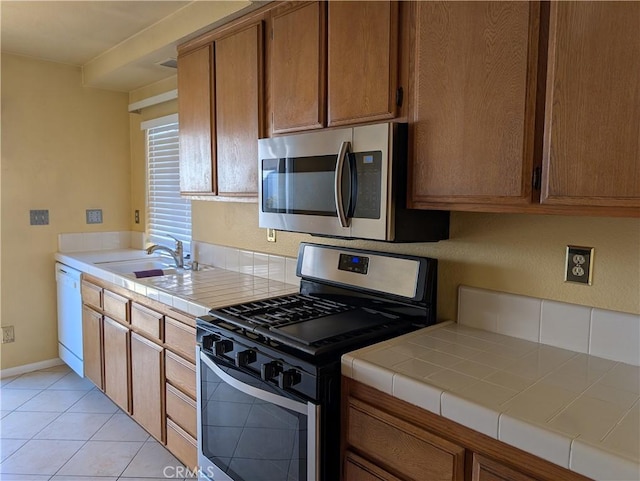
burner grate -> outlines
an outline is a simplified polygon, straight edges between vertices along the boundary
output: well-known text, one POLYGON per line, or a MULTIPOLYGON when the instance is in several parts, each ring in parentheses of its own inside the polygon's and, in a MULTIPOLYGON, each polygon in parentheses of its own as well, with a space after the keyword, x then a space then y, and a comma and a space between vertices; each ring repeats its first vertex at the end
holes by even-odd
POLYGON ((295 294, 287 296, 280 297, 231 306, 219 309, 220 312, 246 320, 254 325, 272 328, 281 327, 348 311, 355 309, 355 307, 332 301, 295 294))

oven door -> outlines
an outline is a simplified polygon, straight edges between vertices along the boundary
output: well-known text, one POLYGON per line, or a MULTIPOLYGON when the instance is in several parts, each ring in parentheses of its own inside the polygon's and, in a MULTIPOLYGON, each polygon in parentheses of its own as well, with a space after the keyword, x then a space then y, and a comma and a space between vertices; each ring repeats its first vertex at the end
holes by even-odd
POLYGON ((198 426, 198 459, 200 480, 217 481, 319 481, 319 465, 318 461, 320 406, 311 403, 282 396, 277 387, 242 371, 231 365, 219 362, 198 348, 197 378, 198 388, 197 404, 198 426))

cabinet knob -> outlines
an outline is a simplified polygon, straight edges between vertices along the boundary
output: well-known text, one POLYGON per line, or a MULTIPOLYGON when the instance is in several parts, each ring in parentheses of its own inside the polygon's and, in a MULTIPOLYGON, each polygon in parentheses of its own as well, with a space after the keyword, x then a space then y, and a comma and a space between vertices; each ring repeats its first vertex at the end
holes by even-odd
POLYGON ((257 357, 257 354, 255 350, 248 349, 248 350, 241 351, 237 352, 235 358, 235 362, 238 367, 245 367, 250 364, 256 361, 257 357))

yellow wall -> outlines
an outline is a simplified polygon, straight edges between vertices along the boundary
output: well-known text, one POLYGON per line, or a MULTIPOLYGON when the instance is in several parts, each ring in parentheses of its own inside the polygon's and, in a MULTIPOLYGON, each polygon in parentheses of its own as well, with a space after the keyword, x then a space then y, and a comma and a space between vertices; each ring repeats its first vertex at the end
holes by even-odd
MULTIPOLYGON (((177 113, 178 109, 177 100, 173 100, 143 109, 140 113, 129 114, 129 125, 131 156, 131 223, 130 230, 144 232, 146 227, 146 156, 145 133, 140 127, 142 121, 148 120, 177 113), (134 211, 139 209, 140 215, 140 222, 136 225, 134 211)), ((159 95, 177 88, 177 75, 129 93, 129 103, 133 103, 159 95)))
MULTIPOLYGON (((175 77, 127 94, 82 88, 80 72, 77 68, 8 55, 2 55, 2 171, 1 194, 2 222, 1 306, 2 324, 16 326, 16 343, 2 345, 2 369, 57 357, 55 288, 53 262, 58 233, 121 230, 145 230, 146 185, 144 136, 139 122, 177 112, 176 100, 143 110, 141 114, 127 114, 127 104, 175 88, 175 77), (28 209, 50 209, 51 226, 28 226, 28 209), (85 225, 85 208, 103 208, 105 224, 94 226, 85 225), (133 210, 141 211, 141 224, 134 224, 133 210)), ((278 243, 267 243, 265 230, 257 228, 257 204, 193 201, 193 240, 295 257, 301 240, 436 257, 440 260, 439 293, 439 318, 456 318, 456 287, 462 284, 640 314, 640 219, 464 213, 452 213, 451 239, 433 244, 393 244, 359 241, 340 241, 278 231, 278 243), (589 287, 562 282, 566 244, 595 246, 594 286, 589 287)))
POLYGON ((193 205, 193 239, 205 242, 295 257, 299 241, 304 241, 357 247, 377 250, 428 256, 439 259, 439 273, 438 318, 445 319, 456 319, 457 286, 461 284, 549 299, 640 314, 640 219, 468 213, 452 213, 450 240, 434 243, 395 244, 367 241, 341 241, 312 237, 307 235, 278 232, 276 244, 266 242, 266 230, 258 229, 257 205, 195 201, 193 205), (565 251, 568 244, 595 247, 593 285, 587 286, 563 282, 565 251))
POLYGON ((1 58, 2 78, 2 148, 2 206, 1 325, 15 325, 16 343, 2 345, 0 361, 3 369, 57 357, 56 287, 54 279, 54 254, 57 250, 57 234, 67 232, 97 232, 129 229, 130 189, 129 123, 127 111, 128 95, 83 87, 80 68, 16 56, 3 53, 1 58), (29 209, 49 209, 50 220, 49 226, 29 226, 29 209), (104 224, 90 225, 85 224, 85 211, 89 208, 102 208, 104 224))

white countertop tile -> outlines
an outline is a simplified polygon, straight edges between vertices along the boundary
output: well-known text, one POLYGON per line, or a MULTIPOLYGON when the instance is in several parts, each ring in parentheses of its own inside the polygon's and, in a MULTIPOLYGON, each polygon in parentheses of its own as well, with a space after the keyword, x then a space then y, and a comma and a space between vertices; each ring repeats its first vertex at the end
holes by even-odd
POLYGON ((210 309, 228 305, 298 292, 297 286, 224 269, 205 266, 203 270, 195 271, 186 270, 162 276, 137 279, 109 271, 109 262, 148 259, 147 251, 134 249, 118 249, 84 252, 56 253, 56 260, 108 282, 115 284, 193 315, 205 315, 210 309))
POLYGON ((605 450, 601 443, 596 445, 587 441, 578 439, 574 439, 571 445, 570 465, 570 469, 584 475, 594 479, 610 481, 635 481, 640 479, 640 469, 637 461, 620 456, 614 451, 605 450))
POLYGON ((395 374, 393 378, 393 396, 427 410, 436 414, 441 414, 441 400, 442 390, 424 383, 420 380, 414 379, 401 374, 395 374))
POLYGON ((494 410, 449 392, 443 392, 441 399, 441 406, 442 416, 475 430, 495 439, 498 437, 498 423, 499 413, 494 410))
POLYGON ((420 330, 343 356, 343 374, 417 406, 445 417, 550 461, 595 479, 615 479, 636 480, 640 477, 628 477, 640 469, 640 371, 639 367, 586 354, 484 331, 448 322, 420 330))
POLYGON ((640 426, 640 402, 636 402, 634 406, 627 412, 619 424, 607 434, 602 443, 614 452, 619 452, 633 459, 640 450, 640 437, 638 434, 638 426, 640 426))
POLYGON ((540 457, 563 467, 568 468, 571 449, 571 437, 554 431, 546 427, 533 423, 522 420, 507 413, 500 416, 499 425, 499 432, 498 439, 504 442, 540 457))

